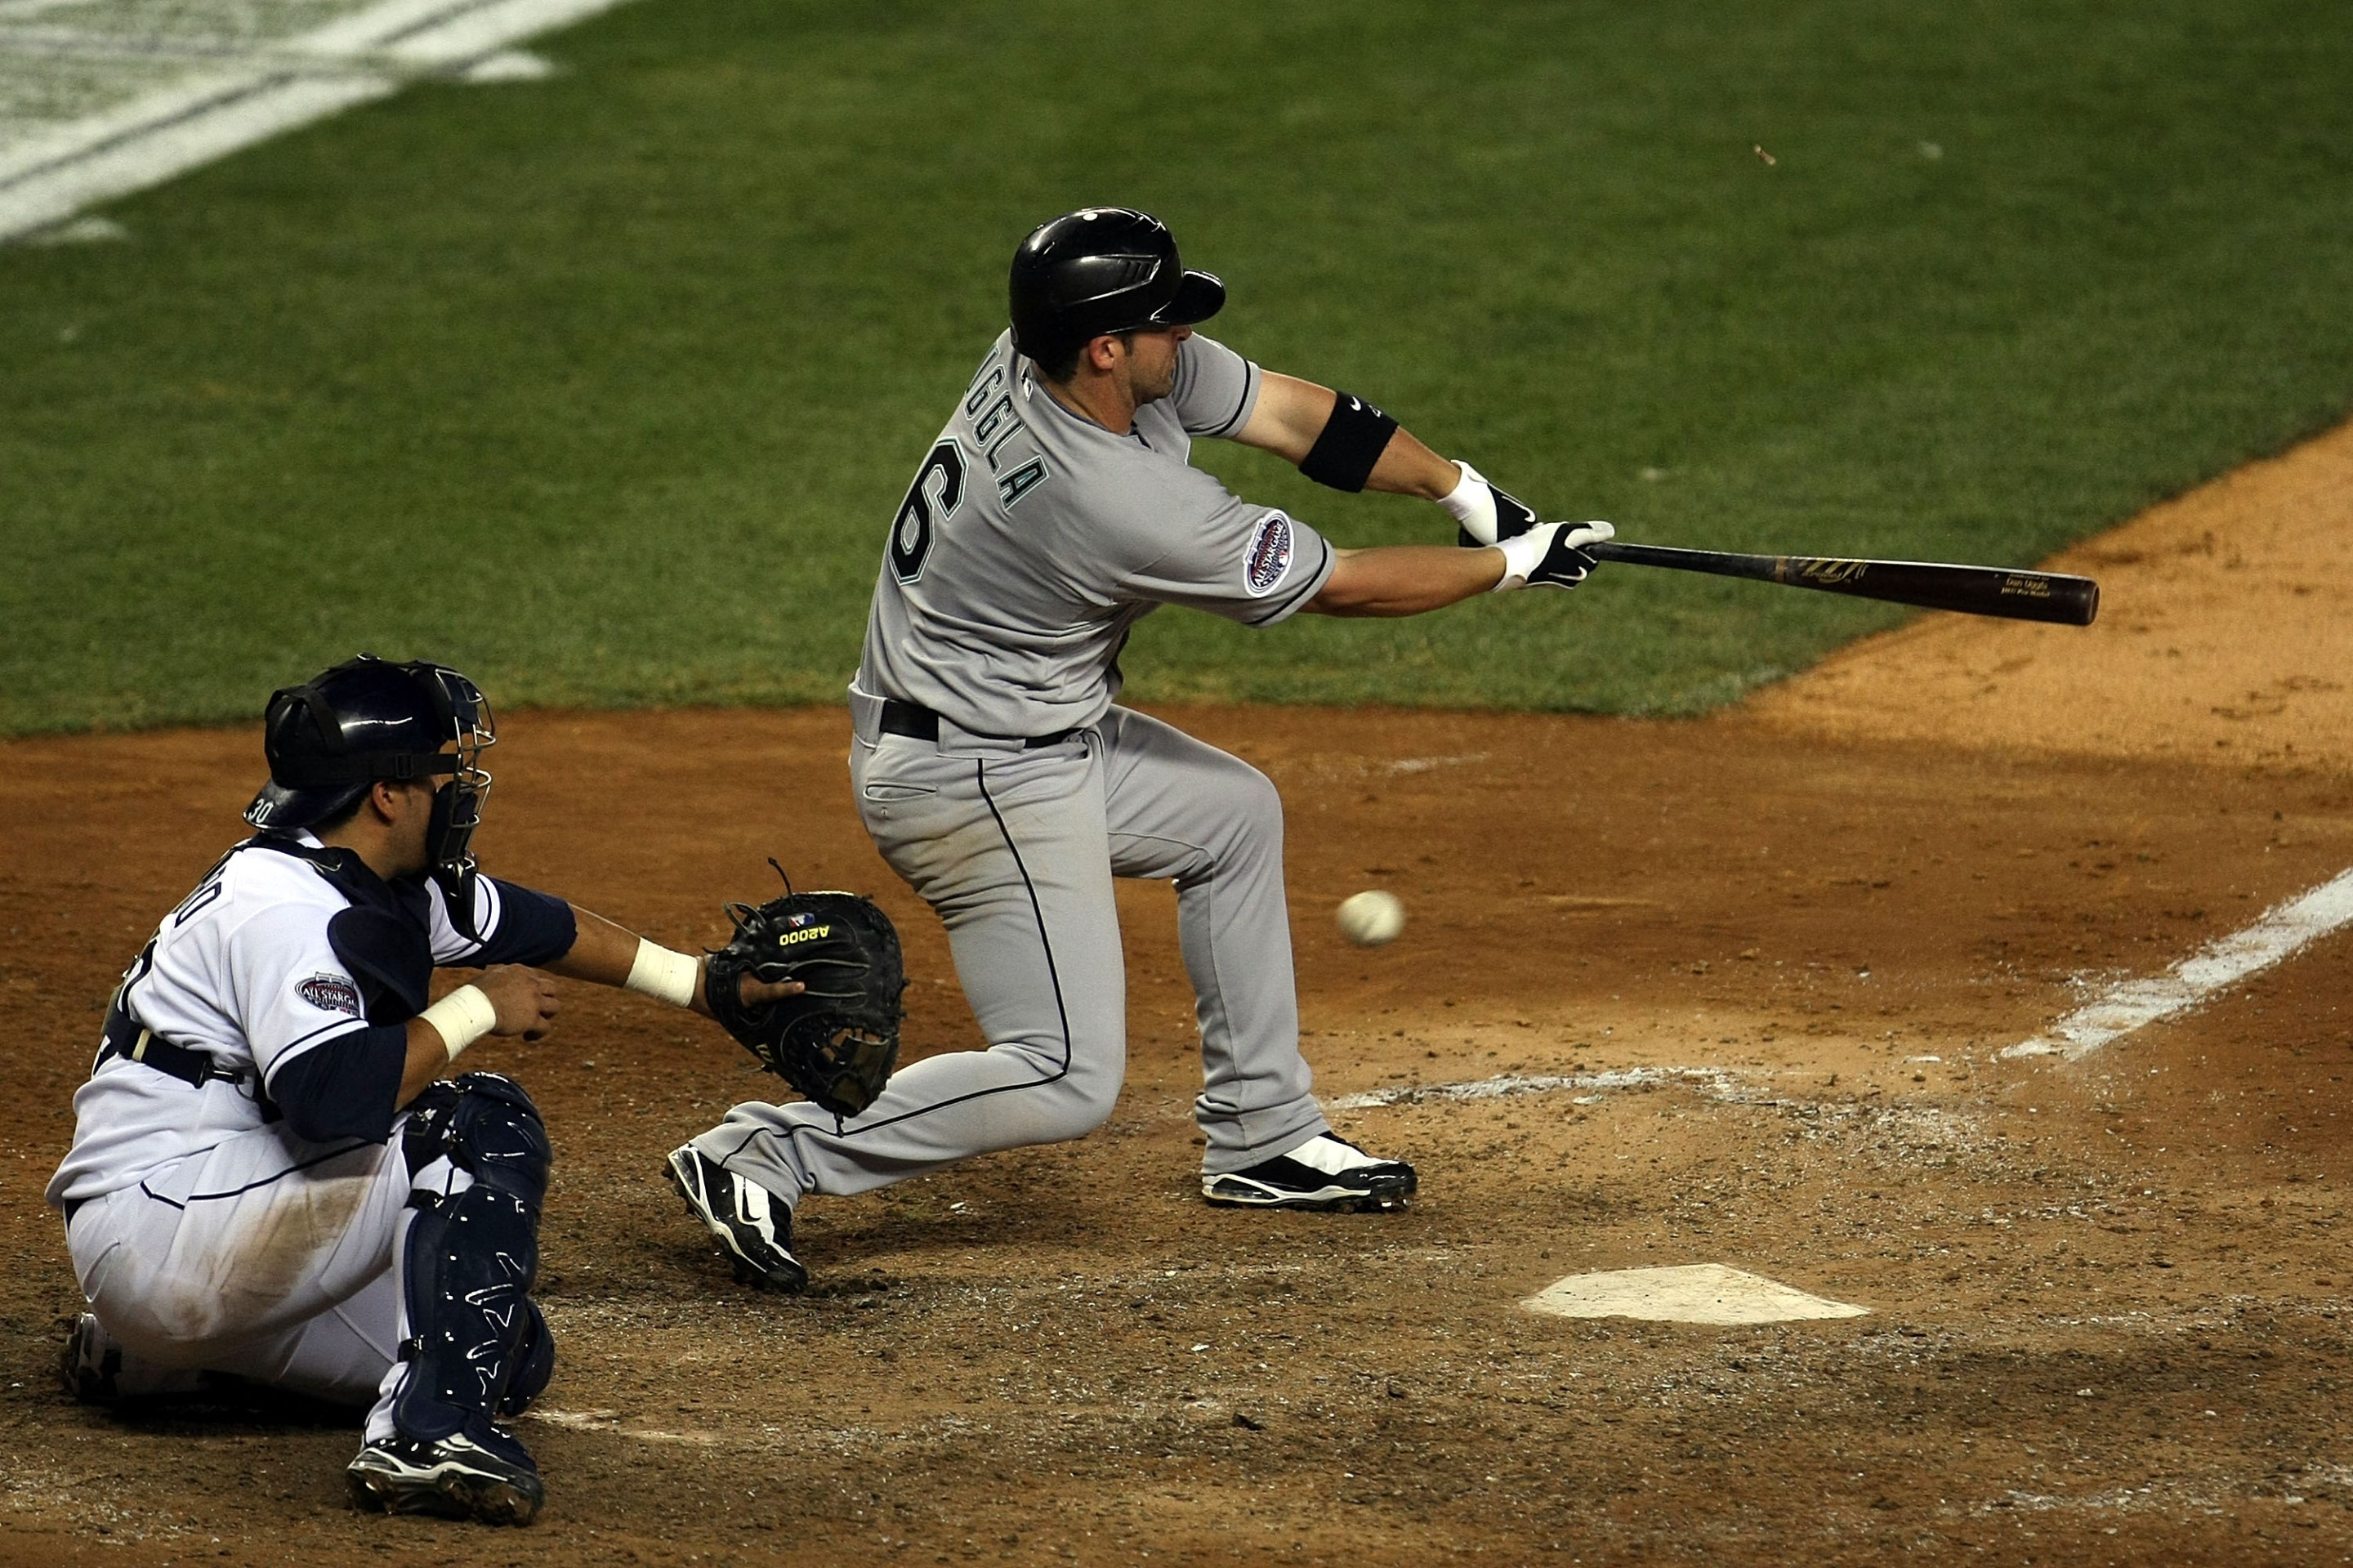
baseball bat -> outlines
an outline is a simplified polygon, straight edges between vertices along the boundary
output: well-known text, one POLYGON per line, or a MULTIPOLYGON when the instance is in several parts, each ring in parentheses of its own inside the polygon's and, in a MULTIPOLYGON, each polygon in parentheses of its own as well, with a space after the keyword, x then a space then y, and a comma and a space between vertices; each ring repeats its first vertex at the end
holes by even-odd
POLYGON ((1611 542, 1585 546, 1586 552, 1601 560, 1741 577, 1937 609, 2085 627, 2096 617, 2099 592, 2096 581, 2085 577, 1967 565, 1747 554, 1611 542))

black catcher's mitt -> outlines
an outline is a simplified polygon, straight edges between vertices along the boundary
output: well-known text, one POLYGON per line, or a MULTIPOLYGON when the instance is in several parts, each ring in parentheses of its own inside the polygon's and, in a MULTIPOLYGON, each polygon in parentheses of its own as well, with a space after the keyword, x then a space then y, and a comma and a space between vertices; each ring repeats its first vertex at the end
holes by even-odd
POLYGON ((860 1113, 878 1097, 896 1065, 905 983, 900 943, 889 917, 869 899, 846 892, 789 893, 755 907, 734 902, 724 906, 737 927, 733 939, 706 959, 706 996, 715 1018, 762 1063, 814 1103, 841 1117, 860 1113), (740 980, 747 972, 766 982, 797 980, 807 988, 804 993, 750 1007, 741 1001, 740 980))

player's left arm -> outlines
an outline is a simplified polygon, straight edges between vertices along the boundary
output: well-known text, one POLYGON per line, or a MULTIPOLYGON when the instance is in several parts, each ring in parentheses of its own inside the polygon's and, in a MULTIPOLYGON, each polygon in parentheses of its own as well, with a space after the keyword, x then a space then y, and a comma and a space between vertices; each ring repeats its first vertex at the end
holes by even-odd
MULTIPOLYGON (((436 879, 433 938, 437 963, 485 967, 518 963, 564 977, 637 991, 712 1017, 702 959, 666 948, 564 898, 480 874, 460 884, 472 889, 475 939, 454 927, 447 911, 451 887, 436 879)), ((797 982, 774 985, 748 977, 743 985, 743 1001, 753 1005, 796 994, 803 989, 797 982)))
POLYGON ((1284 458, 1317 482, 1346 492, 1368 490, 1417 497, 1437 503, 1457 522, 1459 545, 1486 547, 1527 533, 1540 521, 1532 509, 1493 486, 1471 465, 1441 457, 1384 412, 1361 398, 1280 373, 1261 371, 1257 398, 1247 421, 1229 438, 1284 458))
POLYGON ((1578 546, 1609 535, 1608 524, 1538 524, 1531 511, 1492 487, 1471 468, 1441 457, 1381 411, 1352 396, 1278 373, 1264 372, 1251 415, 1232 439, 1286 458, 1320 482, 1343 490, 1372 490, 1415 496, 1442 504, 1461 526, 1461 548, 1409 546, 1337 551, 1334 569, 1303 611, 1331 616, 1390 618, 1423 614, 1498 588, 1536 584, 1573 588, 1595 564, 1578 546))
POLYGON ((1362 480, 1337 487, 1402 494, 1436 502, 1451 493, 1462 481, 1461 470, 1363 400, 1298 377, 1262 370, 1257 399, 1248 420, 1231 439, 1274 454, 1307 471, 1321 442, 1337 477, 1352 477, 1351 470, 1363 467, 1362 480))
MULTIPOLYGON (((571 948, 544 966, 553 974, 602 984, 647 991, 653 970, 664 971, 671 989, 669 992, 654 991, 676 1001, 681 991, 686 993, 684 1004, 707 1017, 713 1015, 708 998, 707 961, 666 949, 606 918, 575 905, 572 908, 577 932, 571 948)), ((740 982, 744 1001, 754 1005, 801 992, 805 987, 796 980, 773 984, 746 974, 740 982)))

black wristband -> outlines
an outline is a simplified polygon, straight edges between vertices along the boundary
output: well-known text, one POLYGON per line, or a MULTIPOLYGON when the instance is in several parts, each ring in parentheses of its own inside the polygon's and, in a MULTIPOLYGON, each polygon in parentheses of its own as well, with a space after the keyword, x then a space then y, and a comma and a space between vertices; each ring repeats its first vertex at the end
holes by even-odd
POLYGON ((1398 423, 1377 408, 1345 392, 1339 392, 1328 420, 1298 468, 1311 481, 1351 493, 1363 490, 1398 423))

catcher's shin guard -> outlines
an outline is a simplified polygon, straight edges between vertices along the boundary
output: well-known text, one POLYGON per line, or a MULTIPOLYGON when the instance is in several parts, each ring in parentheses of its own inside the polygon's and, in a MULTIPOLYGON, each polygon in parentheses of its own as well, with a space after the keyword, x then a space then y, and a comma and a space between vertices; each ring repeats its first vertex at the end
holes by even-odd
POLYGON ((419 1172, 442 1155, 481 1182, 500 1187, 528 1203, 535 1219, 543 1197, 553 1154, 540 1114, 522 1086, 501 1075, 479 1071, 428 1086, 411 1105, 403 1147, 411 1174, 419 1172))
POLYGON ((431 1441, 481 1425, 495 1412, 518 1410, 545 1384, 553 1364, 553 1344, 543 1319, 525 1298, 537 1272, 537 1228, 551 1156, 544 1128, 522 1087, 497 1075, 470 1073, 419 1106, 421 1130, 413 1119, 406 1149, 414 1170, 425 1169, 417 1156, 438 1152, 475 1179, 465 1191, 445 1198, 422 1189, 415 1195, 402 1262, 410 1337, 401 1349, 411 1368, 394 1408, 394 1420, 403 1436, 431 1441))
POLYGON ((544 1390, 552 1377, 554 1359, 554 1335, 536 1303, 524 1299, 522 1304, 526 1324, 514 1356, 514 1368, 494 1414, 503 1418, 522 1414, 544 1390))

